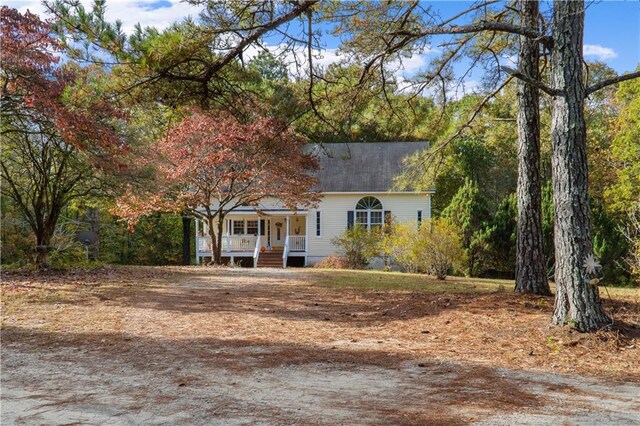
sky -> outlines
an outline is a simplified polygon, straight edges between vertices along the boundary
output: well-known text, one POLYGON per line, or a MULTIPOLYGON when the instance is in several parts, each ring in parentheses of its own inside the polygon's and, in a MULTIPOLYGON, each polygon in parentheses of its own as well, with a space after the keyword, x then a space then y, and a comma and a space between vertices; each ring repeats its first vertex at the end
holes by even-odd
MULTIPOLYGON (((585 22, 584 53, 587 60, 601 60, 619 73, 635 70, 640 62, 640 0, 628 0, 626 1, 589 1, 585 22)), ((198 9, 177 0, 107 0, 107 19, 112 20, 122 20, 124 32, 130 32, 138 21, 144 26, 166 27, 175 21, 190 16, 197 17, 198 9)), ((434 45, 434 51, 406 60, 402 76, 409 77, 417 72, 421 67, 426 66, 438 49, 434 45)), ((32 12, 44 15, 45 9, 39 0, 0 0, 0 4, 16 8, 23 12, 28 9, 32 12)), ((433 8, 439 10, 444 18, 462 10, 469 1, 434 1, 424 3, 432 3, 433 8)), ((322 53, 319 63, 325 65, 340 59, 335 52, 339 41, 327 36, 323 41, 327 50, 322 53)), ((543 10, 551 8, 551 2, 543 0, 541 7, 543 10)), ((85 4, 89 4, 91 0, 80 0, 85 4)))

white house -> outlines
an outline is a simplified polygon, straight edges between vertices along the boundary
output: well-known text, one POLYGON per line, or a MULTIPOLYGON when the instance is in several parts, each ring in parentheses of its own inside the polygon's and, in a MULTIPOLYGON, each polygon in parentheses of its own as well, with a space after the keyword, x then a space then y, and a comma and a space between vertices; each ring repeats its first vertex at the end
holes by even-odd
MULTIPOLYGON (((405 166, 403 159, 417 151, 428 148, 428 142, 388 142, 377 143, 328 144, 322 149, 317 148, 320 166, 316 174, 319 182, 317 187, 322 193, 322 198, 317 207, 313 209, 288 210, 275 199, 264 200, 258 207, 241 207, 229 213, 224 224, 222 256, 236 262, 241 261, 254 266, 285 267, 289 265, 304 266, 311 265, 327 256, 338 255, 337 248, 330 242, 355 222, 369 228, 380 226, 391 214, 397 222, 411 222, 418 223, 431 217, 431 197, 434 191, 394 191, 394 177, 402 173, 405 166)), ((202 222, 196 220, 196 262, 205 257, 211 257, 211 243, 202 222)))

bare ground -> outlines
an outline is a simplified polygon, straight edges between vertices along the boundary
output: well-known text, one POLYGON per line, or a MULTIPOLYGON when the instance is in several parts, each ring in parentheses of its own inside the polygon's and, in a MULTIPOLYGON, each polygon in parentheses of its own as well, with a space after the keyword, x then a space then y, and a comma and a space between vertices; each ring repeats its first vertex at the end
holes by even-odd
MULTIPOLYGON (((551 299, 516 296, 511 293, 488 291, 443 292, 351 289, 339 286, 344 276, 334 272, 283 270, 220 270, 189 268, 136 268, 43 279, 15 276, 3 277, 1 424, 549 424, 640 424, 640 362, 636 325, 640 319, 637 296, 612 299, 609 307, 621 321, 614 330, 589 336, 547 327, 551 299)), ((365 276, 365 280, 386 279, 384 273, 365 276)))

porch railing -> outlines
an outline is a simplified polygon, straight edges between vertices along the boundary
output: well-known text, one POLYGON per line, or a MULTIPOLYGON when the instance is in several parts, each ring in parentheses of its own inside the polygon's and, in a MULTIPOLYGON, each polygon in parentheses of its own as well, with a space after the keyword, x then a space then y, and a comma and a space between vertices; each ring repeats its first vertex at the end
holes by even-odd
POLYGON ((223 251, 228 252, 250 252, 254 251, 256 244, 257 237, 252 235, 242 236, 244 235, 228 235, 223 238, 223 251))
POLYGON ((289 236, 289 251, 292 252, 304 252, 305 250, 305 241, 306 237, 304 236, 289 236))
MULTIPOLYGON (((222 239, 222 252, 254 252, 258 237, 251 235, 242 236, 240 235, 231 235, 227 236, 225 235, 222 239)), ((209 236, 201 236, 198 241, 198 248, 199 252, 210 253, 212 250, 211 240, 209 236)))
POLYGON ((207 253, 208 252, 212 252, 211 239, 209 236, 203 236, 198 238, 198 251, 207 253))

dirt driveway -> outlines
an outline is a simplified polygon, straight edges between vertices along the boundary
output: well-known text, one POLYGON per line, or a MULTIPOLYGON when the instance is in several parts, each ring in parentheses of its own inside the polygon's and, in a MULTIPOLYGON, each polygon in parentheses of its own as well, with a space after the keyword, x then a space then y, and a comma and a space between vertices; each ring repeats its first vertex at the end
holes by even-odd
MULTIPOLYGON (((568 365, 578 344, 567 347, 568 354, 543 354, 537 336, 531 336, 532 349, 526 353, 509 347, 482 322, 487 313, 462 314, 466 297, 494 297, 495 313, 510 305, 502 295, 448 297, 411 292, 366 292, 309 285, 310 272, 290 270, 195 270, 155 273, 146 278, 116 276, 109 281, 85 287, 62 285, 7 299, 3 302, 1 424, 471 424, 640 424, 640 382, 627 382, 589 375, 571 375, 532 370, 538 357, 540 365, 568 365), (456 342, 457 336, 463 336, 467 322, 486 329, 495 341, 486 341, 489 335, 456 342), (442 331, 458 320, 460 335, 442 331), (521 359, 527 370, 512 368, 521 359)), ((546 318, 545 308, 530 311, 528 321, 546 318)), ((636 350, 621 354, 637 369, 636 350)), ((519 327, 517 317, 508 327, 519 327)))

